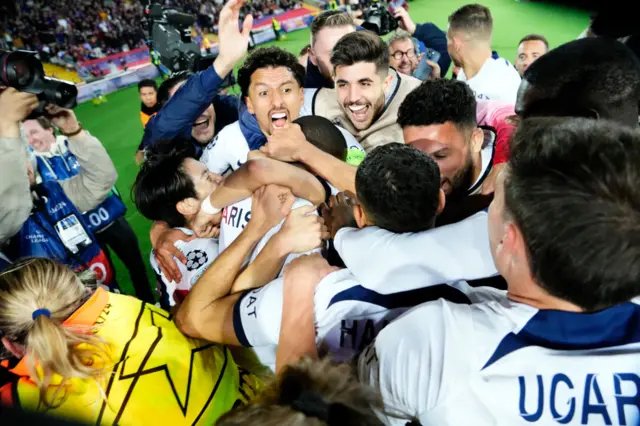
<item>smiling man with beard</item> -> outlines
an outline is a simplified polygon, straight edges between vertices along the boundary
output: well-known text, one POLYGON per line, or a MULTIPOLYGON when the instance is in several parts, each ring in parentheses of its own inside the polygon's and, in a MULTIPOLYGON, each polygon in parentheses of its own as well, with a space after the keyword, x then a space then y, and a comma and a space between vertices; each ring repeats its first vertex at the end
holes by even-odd
POLYGON ((390 67, 389 54, 385 42, 377 35, 368 31, 360 31, 348 34, 341 38, 334 48, 331 58, 334 73, 335 89, 318 89, 311 97, 305 96, 306 109, 315 115, 324 116, 351 133, 367 152, 378 146, 402 139, 402 130, 396 122, 399 107, 402 101, 421 82, 415 78, 401 75, 390 67))

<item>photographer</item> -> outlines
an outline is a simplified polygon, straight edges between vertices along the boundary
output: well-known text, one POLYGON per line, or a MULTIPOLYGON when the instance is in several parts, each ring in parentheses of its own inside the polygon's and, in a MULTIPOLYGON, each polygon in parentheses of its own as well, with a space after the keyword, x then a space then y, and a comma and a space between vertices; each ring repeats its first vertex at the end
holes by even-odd
POLYGON ((2 242, 10 240, 5 254, 12 260, 27 257, 48 257, 68 265, 77 270, 90 269, 96 273, 102 283, 110 284, 112 275, 108 260, 80 213, 94 208, 104 200, 117 179, 115 167, 101 143, 82 128, 73 111, 49 104, 45 110, 51 121, 69 141, 69 149, 75 156, 82 169, 81 173, 67 180, 43 182, 37 185, 33 162, 27 160, 25 143, 20 139, 20 124, 39 104, 36 96, 19 92, 12 88, 7 88, 0 95, 0 147, 7 147, 2 159, 12 159, 14 164, 8 165, 6 177, 0 183, 0 192, 3 196, 3 216, 1 227, 2 242))
MULTIPOLYGON (((144 262, 141 255, 137 238, 134 231, 125 217, 126 207, 115 187, 96 208, 82 213, 88 227, 104 250, 105 254, 109 256, 107 246, 119 257, 129 272, 137 297, 146 302, 156 303, 151 292, 144 262)), ((69 179, 81 173, 82 169, 76 157, 69 149, 69 140, 63 135, 56 136, 54 128, 50 120, 45 117, 23 121, 24 132, 29 145, 33 150, 37 163, 36 170, 43 181, 61 181, 69 179)))
POLYGON ((208 144, 219 130, 238 119, 238 97, 223 95, 218 93, 226 76, 233 70, 234 65, 246 55, 252 20, 251 14, 244 19, 242 30, 238 29, 239 12, 244 0, 231 0, 225 5, 220 14, 219 29, 219 39, 220 53, 211 67, 194 75, 184 82, 179 89, 174 89, 175 94, 147 124, 140 149, 154 144, 161 140, 177 137, 192 137, 198 145, 203 146, 208 144))
MULTIPOLYGON (((451 61, 447 48, 447 41, 446 34, 433 23, 425 23, 416 25, 411 18, 407 10, 403 8, 396 8, 394 11, 394 16, 398 21, 400 27, 406 31, 415 39, 424 44, 426 48, 432 49, 440 54, 440 58, 437 62, 440 68, 440 75, 444 76, 448 71, 451 61)), ((389 42, 390 51, 390 55, 394 54, 393 43, 389 42)), ((406 74, 403 70, 396 68, 399 71, 406 74)), ((392 66, 394 66, 394 60, 392 56, 392 66)), ((415 65, 413 72, 417 66, 417 61, 415 65)))

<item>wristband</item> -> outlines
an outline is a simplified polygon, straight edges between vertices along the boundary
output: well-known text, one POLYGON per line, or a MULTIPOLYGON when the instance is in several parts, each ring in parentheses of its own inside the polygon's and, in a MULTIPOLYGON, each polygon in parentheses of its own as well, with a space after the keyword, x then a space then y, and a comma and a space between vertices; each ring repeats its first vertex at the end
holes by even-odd
POLYGON ((213 206, 210 200, 210 196, 206 196, 208 197, 202 202, 201 207, 201 208, 205 213, 213 215, 218 213, 222 210, 213 206))
POLYGON ((78 124, 78 129, 72 132, 68 133, 66 133, 61 130, 60 131, 61 134, 66 137, 72 137, 77 135, 82 132, 83 128, 81 123, 79 121, 78 124))

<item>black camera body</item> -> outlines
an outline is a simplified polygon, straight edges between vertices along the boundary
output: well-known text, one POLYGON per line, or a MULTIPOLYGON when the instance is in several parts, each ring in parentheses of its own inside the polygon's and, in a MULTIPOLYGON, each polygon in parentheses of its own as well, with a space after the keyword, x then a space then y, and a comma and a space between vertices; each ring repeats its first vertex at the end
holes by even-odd
POLYGON ((398 27, 398 20, 389 12, 389 6, 387 2, 373 2, 368 8, 364 9, 362 17, 364 21, 362 27, 368 30, 372 31, 381 36, 385 35, 397 29, 398 27))
POLYGON ((212 64, 215 59, 216 55, 202 55, 199 46, 191 39, 190 30, 195 21, 195 17, 178 11, 174 9, 164 9, 160 4, 152 4, 146 7, 145 15, 149 18, 146 26, 152 43, 152 48, 158 53, 161 63, 173 73, 181 71, 190 71, 195 72, 205 69, 212 64))
POLYGON ((5 86, 14 88, 19 91, 35 94, 41 102, 28 118, 35 118, 44 114, 44 108, 46 104, 54 104, 67 109, 74 108, 77 104, 77 89, 74 84, 66 81, 45 77, 43 65, 34 52, 24 51, 19 50, 10 52, 0 50, 0 84, 5 86))

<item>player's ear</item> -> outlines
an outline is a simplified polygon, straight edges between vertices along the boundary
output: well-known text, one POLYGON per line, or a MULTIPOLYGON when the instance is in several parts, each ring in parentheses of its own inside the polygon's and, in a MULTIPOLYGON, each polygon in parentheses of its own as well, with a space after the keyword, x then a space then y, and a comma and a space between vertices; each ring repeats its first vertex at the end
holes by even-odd
POLYGON ((310 60, 313 65, 318 66, 318 63, 317 58, 313 50, 313 48, 309 48, 308 53, 309 60, 310 60))
POLYGON ((443 211, 446 204, 446 196, 443 190, 441 188, 439 191, 439 197, 438 206, 437 210, 436 215, 438 215, 443 211))
POLYGON ((252 103, 249 97, 247 96, 246 95, 245 100, 247 107, 247 109, 250 114, 255 114, 255 111, 252 103))
POLYGON ((471 150, 473 153, 477 153, 481 151, 484 143, 484 137, 485 137, 483 129, 476 127, 473 131, 471 141, 471 150))
POLYGON ((372 225, 367 216, 366 213, 360 204, 357 204, 353 206, 353 212, 354 216, 357 226, 361 229, 372 225))
POLYGON ((25 356, 26 352, 25 348, 22 345, 12 342, 5 337, 6 338, 2 338, 2 343, 6 350, 19 359, 23 358, 25 356))
POLYGON ((201 203, 197 199, 193 198, 189 198, 179 201, 176 205, 176 210, 184 216, 190 216, 195 214, 199 211, 201 203))

